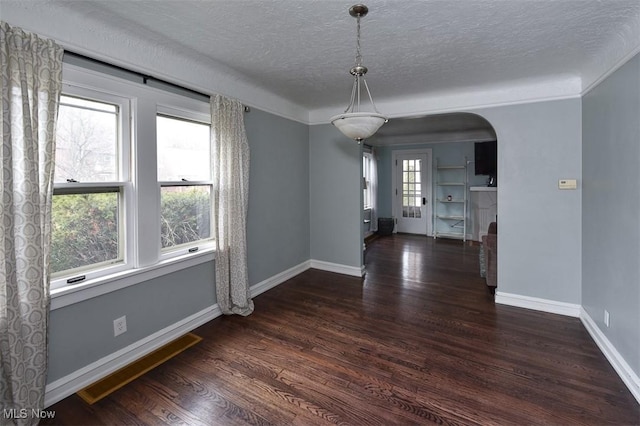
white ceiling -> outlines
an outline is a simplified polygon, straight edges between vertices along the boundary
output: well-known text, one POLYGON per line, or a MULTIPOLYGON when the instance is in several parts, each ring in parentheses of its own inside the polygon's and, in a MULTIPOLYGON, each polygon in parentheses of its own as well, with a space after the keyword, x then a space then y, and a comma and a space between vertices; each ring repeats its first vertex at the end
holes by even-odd
MULTIPOLYGON (((595 57, 620 35, 621 29, 639 18, 640 0, 440 0, 432 1, 401 0, 391 1, 367 0, 371 12, 362 21, 362 46, 365 64, 370 68, 368 79, 375 98, 398 97, 425 92, 443 92, 476 86, 496 85, 512 80, 543 79, 558 75, 581 75, 595 57)), ((75 10, 106 22, 137 37, 150 38, 156 43, 174 46, 188 55, 209 57, 243 74, 263 87, 310 109, 347 101, 351 81, 348 72, 354 61, 355 47, 355 19, 348 15, 349 1, 299 0, 182 1, 178 0, 93 0, 65 2, 75 10)))
MULTIPOLYGON (((454 94, 500 90, 508 101, 523 98, 576 96, 610 69, 640 49, 640 0, 364 0, 371 12, 362 21, 362 44, 364 63, 369 69, 367 80, 380 111, 395 116, 381 107, 413 98, 433 99, 454 94)), ((355 59, 355 19, 348 15, 348 8, 357 1, 341 0, 62 0, 0 0, 2 7, 27 29, 43 32, 83 51, 102 51, 105 56, 117 59, 123 50, 130 51, 122 63, 139 63, 146 71, 153 67, 149 52, 140 46, 153 46, 156 57, 178 54, 185 64, 183 71, 202 74, 201 69, 216 69, 219 85, 247 83, 276 100, 283 99, 308 112, 308 122, 326 122, 327 112, 346 107, 351 84, 348 72, 355 59), (101 45, 98 49, 84 40, 92 37, 101 45), (49 22, 66 18, 72 25, 49 22)), ((255 91, 244 90, 235 95, 244 102, 255 91)), ((159 71, 161 77, 177 73, 159 71)))
POLYGON ((459 142, 467 141, 472 142, 492 141, 496 140, 496 133, 490 123, 482 117, 469 113, 450 113, 406 118, 393 118, 380 128, 376 134, 366 141, 367 144, 377 146, 428 143, 459 142))

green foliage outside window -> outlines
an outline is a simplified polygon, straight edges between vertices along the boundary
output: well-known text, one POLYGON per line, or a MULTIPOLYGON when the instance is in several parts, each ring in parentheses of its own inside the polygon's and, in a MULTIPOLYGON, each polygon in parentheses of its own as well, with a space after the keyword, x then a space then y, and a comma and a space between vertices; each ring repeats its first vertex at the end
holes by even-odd
POLYGON ((52 272, 58 272, 104 262, 118 260, 118 193, 99 193, 92 194, 54 195, 52 218, 52 272))
MULTIPOLYGON (((52 269, 53 273, 101 263, 121 260, 122 255, 119 251, 119 238, 118 193, 58 195, 54 196, 52 219, 52 269)), ((197 186, 185 188, 171 188, 167 191, 163 190, 161 213, 161 240, 163 249, 191 242, 210 238, 210 194, 207 186, 205 191, 197 186)))
POLYGON ((210 217, 211 205, 209 187, 173 187, 163 188, 161 199, 161 248, 171 247, 211 237, 211 230, 210 217))

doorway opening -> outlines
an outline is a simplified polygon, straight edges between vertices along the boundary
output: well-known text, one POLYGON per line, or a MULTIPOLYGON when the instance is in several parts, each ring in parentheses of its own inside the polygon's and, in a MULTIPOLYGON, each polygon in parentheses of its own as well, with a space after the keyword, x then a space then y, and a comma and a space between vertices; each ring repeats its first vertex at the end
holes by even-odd
MULTIPOLYGON (((448 113, 428 116, 392 119, 367 141, 376 152, 377 164, 377 217, 391 217, 395 223, 394 232, 409 233, 446 238, 479 241, 486 230, 480 222, 490 216, 495 222, 497 211, 497 189, 495 172, 486 175, 476 165, 476 145, 490 143, 497 144, 496 132, 491 124, 481 116, 471 113, 448 113), (478 212, 478 192, 483 199, 482 212, 478 212), (485 198, 490 198, 490 206, 486 205, 485 198)), ((493 153, 497 158, 497 149, 493 153)))

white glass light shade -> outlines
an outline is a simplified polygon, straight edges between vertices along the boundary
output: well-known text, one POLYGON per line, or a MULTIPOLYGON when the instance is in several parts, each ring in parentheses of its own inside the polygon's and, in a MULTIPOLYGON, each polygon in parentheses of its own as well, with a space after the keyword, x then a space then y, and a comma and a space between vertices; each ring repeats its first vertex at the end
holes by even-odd
POLYGON ((386 117, 378 113, 362 112, 358 112, 354 113, 346 113, 334 116, 330 119, 331 123, 339 129, 343 134, 352 139, 359 141, 369 138, 386 122, 386 117))

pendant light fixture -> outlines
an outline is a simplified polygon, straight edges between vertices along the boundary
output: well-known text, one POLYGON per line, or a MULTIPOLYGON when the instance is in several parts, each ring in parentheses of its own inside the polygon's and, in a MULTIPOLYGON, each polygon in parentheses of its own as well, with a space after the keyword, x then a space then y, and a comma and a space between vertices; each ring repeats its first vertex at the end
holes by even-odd
POLYGON ((354 76, 354 81, 349 104, 343 114, 337 115, 331 118, 330 122, 340 130, 346 136, 359 142, 372 136, 387 120, 376 108, 364 76, 368 70, 362 63, 362 57, 360 49, 360 19, 368 14, 368 7, 362 4, 353 5, 349 10, 349 14, 357 20, 357 35, 355 65, 350 71, 350 74, 354 76), (360 110, 361 104, 361 90, 365 89, 374 112, 363 112, 360 110))

